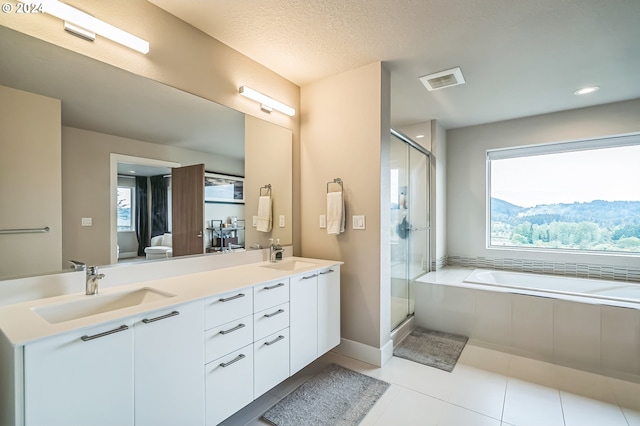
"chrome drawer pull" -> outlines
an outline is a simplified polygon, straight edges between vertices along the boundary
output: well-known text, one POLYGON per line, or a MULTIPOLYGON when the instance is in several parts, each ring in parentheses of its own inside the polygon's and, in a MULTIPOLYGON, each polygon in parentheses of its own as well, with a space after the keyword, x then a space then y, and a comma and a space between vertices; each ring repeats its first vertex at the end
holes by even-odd
POLYGON ((225 298, 220 298, 219 301, 222 302, 226 302, 234 300, 240 298, 245 297, 245 294, 241 293, 240 293, 236 295, 231 297, 225 298))
POLYGON ((226 363, 220 363, 220 367, 226 368, 227 367, 245 358, 245 354, 241 354, 237 356, 237 357, 230 361, 226 363))
POLYGON ((279 335, 277 338, 272 341, 263 343, 268 346, 269 346, 276 343, 277 342, 286 338, 282 335, 279 335))
POLYGON ((285 285, 284 283, 280 283, 270 286, 266 286, 265 285, 264 290, 271 290, 276 288, 281 287, 285 285))
POLYGON ((314 278, 318 276, 317 272, 316 274, 315 274, 308 276, 303 276, 302 279, 304 280, 314 278))
POLYGON ((228 330, 222 330, 218 333, 223 335, 228 334, 243 328, 245 327, 245 324, 241 324, 243 323, 239 324, 235 327, 232 328, 228 330))
POLYGON ((324 272, 320 272, 320 275, 323 275, 335 272, 333 269, 329 269, 329 270, 324 272))
POLYGON ((286 312, 282 309, 278 309, 277 311, 270 314, 264 314, 264 317, 269 318, 273 317, 277 315, 286 312))
POLYGON ((81 339, 83 341, 88 341, 99 338, 119 332, 128 330, 130 328, 126 325, 123 325, 118 328, 108 331, 89 336, 87 335, 82 336, 81 339))
POLYGON ((179 315, 179 313, 180 312, 176 311, 171 312, 171 313, 157 317, 149 319, 143 319, 142 322, 146 324, 161 320, 175 316, 179 315))

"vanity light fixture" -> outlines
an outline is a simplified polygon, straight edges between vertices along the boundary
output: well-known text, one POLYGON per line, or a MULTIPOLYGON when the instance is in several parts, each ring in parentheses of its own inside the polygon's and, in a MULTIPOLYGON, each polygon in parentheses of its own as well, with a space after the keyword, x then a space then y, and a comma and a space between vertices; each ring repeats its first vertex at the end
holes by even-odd
POLYGON ((574 93, 574 95, 582 95, 592 93, 600 89, 600 87, 598 86, 588 86, 590 87, 586 87, 576 90, 574 93))
MULTIPOLYGON (((62 20, 65 22, 65 30, 69 31, 86 39, 91 40, 95 39, 95 34, 99 35, 144 54, 149 53, 149 42, 142 39, 105 22, 75 8, 59 1, 55 0, 43 0, 40 2, 42 11, 46 13, 62 20)), ((29 0, 18 0, 21 2, 27 4, 29 0)))
POLYGON ((254 90, 246 86, 242 86, 238 89, 240 94, 261 104, 261 109, 266 112, 270 112, 274 109, 283 113, 290 116, 295 116, 295 109, 272 98, 254 90))

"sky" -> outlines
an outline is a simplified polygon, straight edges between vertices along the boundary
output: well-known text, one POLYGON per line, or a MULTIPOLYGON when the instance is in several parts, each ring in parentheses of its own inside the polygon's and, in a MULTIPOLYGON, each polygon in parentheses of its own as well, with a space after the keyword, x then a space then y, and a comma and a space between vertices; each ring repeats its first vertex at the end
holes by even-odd
POLYGON ((491 160, 491 197, 500 199, 522 207, 532 207, 537 205, 563 203, 586 202, 595 200, 616 201, 640 201, 640 145, 584 151, 539 155, 520 158, 491 160))

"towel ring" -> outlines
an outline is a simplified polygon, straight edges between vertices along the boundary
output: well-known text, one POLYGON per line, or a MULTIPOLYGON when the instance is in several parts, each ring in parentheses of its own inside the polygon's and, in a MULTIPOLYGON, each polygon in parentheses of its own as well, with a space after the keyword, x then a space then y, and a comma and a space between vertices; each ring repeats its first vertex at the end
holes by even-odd
POLYGON ((335 178, 333 181, 329 182, 327 182, 327 193, 331 192, 330 191, 330 185, 332 184, 336 184, 340 186, 340 192, 344 192, 344 190, 343 181, 340 179, 342 178, 335 178))
POLYGON ((268 184, 260 188, 259 192, 260 196, 271 196, 271 184, 268 184), (263 194, 262 190, 265 190, 265 193, 263 194))

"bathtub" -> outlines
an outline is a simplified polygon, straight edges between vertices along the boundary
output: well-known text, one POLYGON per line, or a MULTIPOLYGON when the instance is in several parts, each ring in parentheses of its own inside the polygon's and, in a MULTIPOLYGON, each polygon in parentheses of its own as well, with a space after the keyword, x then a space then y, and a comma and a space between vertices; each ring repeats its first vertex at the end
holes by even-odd
POLYGON ((580 369, 640 383, 640 284, 623 282, 485 269, 468 269, 451 265, 417 279, 414 286, 415 306, 414 323, 419 327, 468 336, 474 344, 567 367, 580 369))
POLYGON ((570 277, 565 277, 528 273, 479 269, 474 269, 462 282, 520 290, 525 290, 544 293, 574 296, 613 301, 636 303, 640 304, 640 284, 632 284, 623 282, 570 277))

